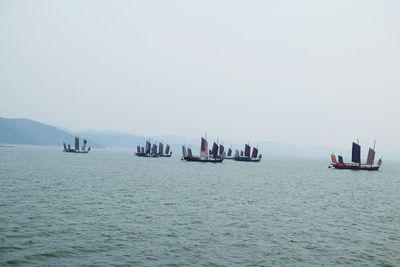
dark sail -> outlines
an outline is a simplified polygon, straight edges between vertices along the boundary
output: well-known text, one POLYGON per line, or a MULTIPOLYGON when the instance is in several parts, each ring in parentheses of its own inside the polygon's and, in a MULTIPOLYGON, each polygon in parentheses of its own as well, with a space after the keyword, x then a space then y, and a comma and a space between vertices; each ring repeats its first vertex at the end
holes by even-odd
POLYGON ((145 152, 146 154, 150 154, 151 147, 151 143, 148 141, 146 141, 145 152))
POLYGON ((75 150, 78 151, 79 151, 79 138, 75 137, 75 150))
POLYGON ((67 151, 67 147, 64 141, 63 145, 64 147, 64 151, 67 151))
POLYGON ((169 155, 170 151, 170 146, 167 144, 165 152, 166 155, 169 155))
POLYGON ((367 163, 365 164, 372 165, 374 164, 375 152, 373 149, 369 148, 369 150, 367 158, 367 163))
POLYGON ((188 157, 192 158, 192 152, 190 148, 188 148, 188 157))
POLYGON ((245 150, 244 155, 246 157, 250 157, 250 147, 247 143, 245 146, 245 150))
POLYGON ((254 158, 257 158, 258 156, 258 149, 254 147, 253 146, 252 156, 250 157, 254 158))
POLYGON ((212 149, 212 153, 211 153, 213 158, 217 158, 218 154, 218 146, 214 141, 212 149))
POLYGON ((141 150, 140 146, 137 146, 137 153, 140 153, 141 151, 141 150))
POLYGON ((159 143, 158 153, 159 155, 163 155, 164 152, 163 149, 164 148, 162 143, 159 143))
POLYGON ((232 150, 233 149, 229 148, 227 153, 227 157, 231 157, 232 154, 232 150))
POLYGON ((154 144, 153 143, 152 148, 151 154, 153 155, 157 155, 157 146, 158 145, 154 144))
POLYGON ((242 150, 240 151, 240 155, 242 158, 244 154, 242 150))
POLYGON ((340 154, 338 157, 339 164, 340 163, 344 163, 343 158, 340 154))
POLYGON ((208 142, 203 138, 201 138, 201 149, 200 156, 203 158, 207 158, 208 156, 208 142))
POLYGON ((221 144, 219 147, 219 155, 223 155, 224 151, 224 146, 221 144))
POLYGON ((182 147, 182 153, 185 158, 187 155, 187 151, 185 146, 183 144, 182 147))
POLYGON ((87 142, 85 138, 83 141, 82 151, 85 151, 87 142))
POLYGON ((360 145, 357 145, 359 144, 353 142, 352 149, 352 162, 357 163, 361 163, 361 149, 360 145))
POLYGON ((144 147, 141 147, 140 150, 141 153, 144 153, 144 147))

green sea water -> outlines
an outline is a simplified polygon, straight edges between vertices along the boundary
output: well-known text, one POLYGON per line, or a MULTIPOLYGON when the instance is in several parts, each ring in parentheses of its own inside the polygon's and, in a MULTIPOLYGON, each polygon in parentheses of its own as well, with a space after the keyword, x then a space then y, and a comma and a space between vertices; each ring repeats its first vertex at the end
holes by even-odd
POLYGON ((260 164, 226 161, 221 164, 205 164, 180 161, 179 157, 154 159, 133 157, 133 151, 92 150, 89 154, 67 154, 56 148, 2 147, 0 151, 0 266, 364 266, 400 266, 400 162, 384 162, 379 172, 366 172, 328 169, 329 154, 326 159, 280 158, 264 157, 260 164))

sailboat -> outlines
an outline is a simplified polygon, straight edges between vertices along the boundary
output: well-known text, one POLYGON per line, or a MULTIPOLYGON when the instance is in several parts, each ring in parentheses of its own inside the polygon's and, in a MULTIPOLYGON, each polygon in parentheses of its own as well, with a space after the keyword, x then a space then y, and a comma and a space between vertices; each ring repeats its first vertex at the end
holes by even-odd
POLYGON ((158 146, 155 144, 151 144, 150 141, 146 141, 145 147, 142 147, 138 145, 136 151, 135 155, 139 157, 151 157, 155 158, 160 157, 171 157, 172 153, 172 151, 170 151, 170 146, 167 144, 164 154, 164 147, 163 143, 160 142, 158 146))
POLYGON ((182 154, 183 152, 182 160, 188 161, 190 162, 221 163, 223 162, 224 158, 218 156, 218 152, 219 148, 217 144, 214 142, 212 149, 209 151, 208 147, 208 143, 206 139, 202 137, 201 139, 201 143, 200 156, 193 156, 192 151, 190 148, 186 148, 183 144, 182 149, 182 154))
POLYGON ((253 147, 253 150, 251 154, 251 149, 250 145, 246 144, 245 145, 245 150, 240 152, 240 156, 237 150, 237 152, 235 155, 234 159, 235 161, 252 162, 260 162, 261 158, 262 158, 262 154, 258 154, 258 149, 255 147, 253 147))
POLYGON ((159 149, 158 156, 161 157, 171 157, 172 155, 172 151, 170 151, 170 146, 168 144, 166 145, 165 154, 163 148, 164 147, 163 143, 160 142, 159 145, 159 149))
POLYGON ((63 152, 72 153, 88 153, 91 149, 91 147, 87 147, 89 148, 86 150, 87 140, 85 139, 83 140, 83 144, 80 150, 79 143, 79 138, 77 137, 75 137, 75 145, 72 149, 70 144, 67 145, 64 141, 63 145, 64 149, 63 152))
POLYGON ((231 148, 229 148, 224 158, 224 159, 229 160, 233 160, 234 158, 232 155, 233 152, 231 148))
POLYGON ((373 148, 369 148, 367 159, 366 163, 361 163, 361 147, 357 141, 357 143, 353 142, 352 145, 352 158, 351 163, 345 163, 341 155, 338 156, 338 160, 337 161, 336 156, 333 152, 331 155, 331 163, 330 168, 340 169, 361 170, 378 171, 382 163, 382 158, 380 158, 376 164, 374 164, 375 158, 375 146, 376 142, 374 140, 374 144, 373 148))

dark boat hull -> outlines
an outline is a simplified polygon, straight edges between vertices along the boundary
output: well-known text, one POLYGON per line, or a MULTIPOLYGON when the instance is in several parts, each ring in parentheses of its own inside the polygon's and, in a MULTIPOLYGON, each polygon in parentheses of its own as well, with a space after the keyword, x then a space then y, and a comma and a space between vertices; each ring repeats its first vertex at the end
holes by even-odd
POLYGON ((362 165, 351 164, 341 163, 337 163, 335 164, 331 164, 332 167, 336 169, 340 169, 355 170, 361 170, 374 171, 378 171, 380 167, 380 165, 368 165, 360 164, 362 165))
POLYGON ((159 155, 159 157, 165 157, 169 158, 173 155, 169 154, 171 155, 159 155))
POLYGON ((205 159, 198 157, 184 157, 181 159, 189 162, 195 162, 212 163, 222 163, 224 159, 222 158, 217 158, 215 159, 211 158, 205 159))
POLYGON ((261 159, 259 158, 254 158, 246 157, 238 156, 240 157, 236 157, 232 160, 238 161, 245 162, 260 162, 261 159))
POLYGON ((90 151, 81 151, 69 150, 65 150, 62 152, 71 153, 77 153, 86 154, 90 151))

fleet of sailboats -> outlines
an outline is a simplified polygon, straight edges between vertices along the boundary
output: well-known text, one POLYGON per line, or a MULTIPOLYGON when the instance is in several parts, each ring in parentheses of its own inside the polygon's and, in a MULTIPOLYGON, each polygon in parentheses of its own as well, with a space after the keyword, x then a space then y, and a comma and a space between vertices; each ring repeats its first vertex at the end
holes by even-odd
POLYGON ((164 153, 164 145, 160 141, 159 145, 153 144, 150 143, 150 141, 146 141, 145 147, 137 146, 137 150, 135 154, 136 156, 141 157, 151 157, 155 158, 160 157, 168 157, 168 158, 172 156, 172 152, 169 145, 167 143, 166 148, 164 153))
MULTIPOLYGON (((232 160, 242 162, 260 162, 263 154, 259 153, 258 147, 253 147, 252 152, 250 144, 245 144, 244 151, 236 149, 234 155, 232 148, 228 148, 227 153, 225 150, 225 146, 214 141, 210 150, 209 148, 207 138, 201 137, 200 148, 200 152, 199 156, 193 155, 192 149, 182 144, 182 156, 181 160, 191 162, 217 163, 221 163, 225 160, 232 160)), ((375 164, 375 157, 376 153, 375 148, 376 142, 374 141, 373 148, 369 147, 366 162, 363 163, 361 159, 361 147, 358 141, 352 143, 352 151, 351 162, 344 162, 342 154, 337 156, 333 153, 331 155, 331 161, 330 168, 338 169, 361 170, 378 171, 382 163, 382 157, 375 164)), ((165 150, 162 142, 152 144, 149 139, 146 143, 144 147, 138 145, 136 151, 135 155, 139 157, 150 157, 154 158, 163 157, 171 157, 172 153, 170 145, 167 144, 165 150)), ((91 149, 89 146, 86 150, 87 144, 87 140, 83 139, 82 147, 80 147, 80 141, 78 137, 75 137, 75 143, 73 148, 70 144, 63 143, 64 148, 63 152, 70 153, 88 153, 91 149)))

